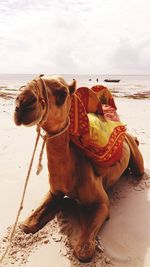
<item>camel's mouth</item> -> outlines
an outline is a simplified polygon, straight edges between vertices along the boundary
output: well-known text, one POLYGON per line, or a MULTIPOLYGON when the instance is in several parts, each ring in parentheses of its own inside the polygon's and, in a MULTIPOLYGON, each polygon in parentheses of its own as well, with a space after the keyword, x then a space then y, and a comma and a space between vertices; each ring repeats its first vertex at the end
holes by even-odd
POLYGON ((21 123, 21 118, 19 109, 16 107, 15 109, 14 116, 14 120, 16 125, 19 126, 23 123, 21 123))
POLYGON ((16 105, 14 115, 14 120, 16 125, 19 126, 22 124, 26 126, 32 126, 38 124, 42 118, 43 114, 43 110, 40 104, 38 104, 37 98, 33 95, 30 94, 28 97, 26 94, 21 94, 17 97, 16 101, 16 105))
POLYGON ((14 120, 16 125, 19 126, 22 124, 26 126, 32 126, 38 124, 42 118, 41 114, 39 114, 39 112, 35 109, 30 108, 25 110, 18 109, 16 106, 14 114, 14 120))

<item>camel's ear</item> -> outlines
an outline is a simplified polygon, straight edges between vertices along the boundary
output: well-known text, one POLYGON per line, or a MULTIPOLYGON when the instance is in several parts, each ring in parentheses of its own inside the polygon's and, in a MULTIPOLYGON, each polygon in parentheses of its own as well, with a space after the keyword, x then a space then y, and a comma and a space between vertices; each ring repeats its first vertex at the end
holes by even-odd
POLYGON ((44 76, 44 74, 41 74, 38 76, 39 78, 44 76))
POLYGON ((70 86, 69 84, 69 88, 70 94, 73 94, 75 92, 76 88, 76 80, 74 78, 73 81, 71 84, 70 86))

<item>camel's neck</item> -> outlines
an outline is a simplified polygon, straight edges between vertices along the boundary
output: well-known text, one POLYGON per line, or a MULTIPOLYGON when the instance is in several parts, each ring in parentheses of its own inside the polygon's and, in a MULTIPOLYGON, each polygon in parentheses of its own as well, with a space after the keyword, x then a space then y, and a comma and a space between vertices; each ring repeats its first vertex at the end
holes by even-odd
POLYGON ((70 153, 69 144, 69 133, 68 129, 64 129, 64 132, 62 129, 62 133, 56 133, 56 135, 52 136, 51 135, 47 137, 47 149, 48 157, 52 160, 58 158, 56 159, 60 159, 58 160, 65 158, 63 157, 68 157, 69 153, 70 153))
POLYGON ((75 181, 74 177, 76 162, 76 155, 72 146, 70 146, 69 137, 69 124, 68 124, 58 133, 57 134, 48 136, 46 144, 47 151, 48 167, 49 172, 50 176, 50 180, 49 181, 51 186, 51 190, 53 193, 58 192, 63 192, 63 193, 68 195, 71 190, 73 189, 75 185, 75 181))
POLYGON ((58 174, 62 175, 63 171, 63 170, 67 171, 67 166, 69 166, 72 156, 71 157, 72 152, 69 145, 69 132, 67 129, 62 133, 52 137, 50 136, 47 140, 47 150, 48 166, 49 172, 54 175, 57 175, 58 177, 58 174))

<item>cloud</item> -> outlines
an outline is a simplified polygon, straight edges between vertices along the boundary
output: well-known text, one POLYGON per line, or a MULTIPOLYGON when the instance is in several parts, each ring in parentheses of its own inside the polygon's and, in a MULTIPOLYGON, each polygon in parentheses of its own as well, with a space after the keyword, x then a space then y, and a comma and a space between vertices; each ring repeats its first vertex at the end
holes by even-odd
POLYGON ((144 5, 142 0, 115 0, 115 5, 109 0, 102 1, 102 0, 86 0, 42 0, 0 0, 0 36, 1 40, 0 45, 0 60, 4 63, 0 65, 0 72, 29 72, 70 73, 108 73, 121 71, 124 72, 148 71, 149 65, 149 52, 150 34, 147 28, 149 17, 149 0, 145 0, 144 5))
POLYGON ((113 66, 113 67, 117 73, 132 73, 147 74, 149 73, 150 65, 150 49, 149 45, 150 43, 150 39, 147 40, 141 43, 136 43, 132 44, 132 42, 128 39, 121 39, 119 44, 115 49, 112 54, 111 58, 111 62, 113 66))

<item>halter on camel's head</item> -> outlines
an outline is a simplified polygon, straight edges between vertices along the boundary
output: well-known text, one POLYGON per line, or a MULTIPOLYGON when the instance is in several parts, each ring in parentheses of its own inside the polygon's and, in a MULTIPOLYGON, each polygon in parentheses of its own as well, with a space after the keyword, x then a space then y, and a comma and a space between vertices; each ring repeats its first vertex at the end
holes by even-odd
POLYGON ((39 125, 47 132, 51 134, 55 134, 65 127, 68 122, 68 117, 71 104, 71 96, 74 92, 76 88, 76 84, 75 79, 70 86, 65 82, 63 78, 57 77, 48 77, 44 76, 33 80, 25 86, 22 87, 20 92, 16 100, 16 106, 14 115, 14 119, 17 126, 22 124, 28 126, 39 125))

